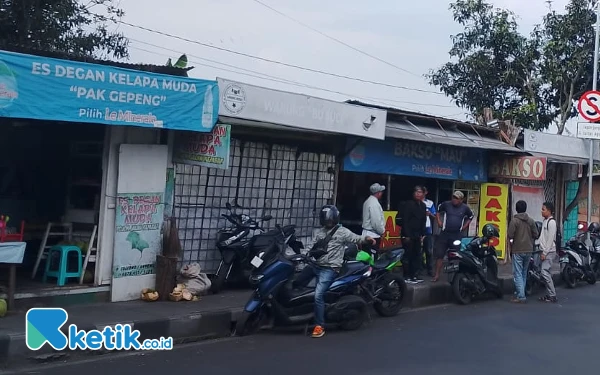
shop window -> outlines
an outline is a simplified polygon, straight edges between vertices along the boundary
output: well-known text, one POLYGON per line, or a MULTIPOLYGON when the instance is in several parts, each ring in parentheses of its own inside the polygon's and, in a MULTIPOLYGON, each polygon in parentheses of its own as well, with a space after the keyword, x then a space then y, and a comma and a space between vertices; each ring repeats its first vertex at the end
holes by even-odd
POLYGON ((205 273, 215 272, 221 259, 215 245, 218 230, 228 225, 227 221, 220 216, 226 212, 225 204, 235 199, 244 209, 240 211, 256 218, 269 214, 273 216, 272 220, 264 224, 265 229, 275 228, 275 224, 285 225, 296 224, 298 238, 307 244, 311 241, 313 231, 318 225, 318 209, 329 202, 333 194, 334 176, 328 172, 335 162, 333 155, 297 151, 297 147, 259 142, 245 142, 232 138, 229 170, 225 170, 180 164, 176 164, 174 214, 177 220, 183 251, 180 261, 180 265, 196 262, 200 263, 205 273))

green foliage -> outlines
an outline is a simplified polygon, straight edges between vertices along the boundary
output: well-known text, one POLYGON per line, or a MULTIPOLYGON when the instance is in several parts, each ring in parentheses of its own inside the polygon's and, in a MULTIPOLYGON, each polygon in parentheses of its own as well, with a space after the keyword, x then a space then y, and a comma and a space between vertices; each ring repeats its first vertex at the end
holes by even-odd
POLYGON ((118 8, 116 0, 0 0, 0 47, 25 47, 34 49, 54 51, 77 55, 89 56, 99 58, 114 58, 119 59, 128 57, 128 40, 120 33, 110 30, 124 14, 122 10, 118 8))
POLYGON ((495 8, 484 0, 458 0, 450 6, 455 21, 464 27, 464 31, 452 37, 453 46, 449 53, 452 60, 428 75, 430 83, 439 87, 441 91, 456 100, 457 105, 468 110, 475 116, 482 113, 484 107, 492 108, 499 119, 513 120, 520 126, 537 130, 548 128, 553 122, 557 125, 559 135, 563 132, 566 121, 576 115, 575 101, 586 90, 591 88, 593 65, 593 55, 595 15, 593 9, 596 0, 571 0, 562 14, 550 10, 541 22, 528 37, 519 32, 515 15, 507 10, 495 8))

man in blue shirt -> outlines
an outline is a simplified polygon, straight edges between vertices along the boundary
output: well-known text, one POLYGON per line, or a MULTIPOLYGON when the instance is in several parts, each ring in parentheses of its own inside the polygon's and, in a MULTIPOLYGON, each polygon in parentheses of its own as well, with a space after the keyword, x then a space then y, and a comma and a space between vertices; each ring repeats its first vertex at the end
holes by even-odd
POLYGON ((474 216, 473 212, 464 202, 464 194, 458 190, 454 192, 450 201, 446 201, 440 204, 436 217, 438 224, 442 230, 436 241, 434 252, 434 256, 436 261, 435 277, 431 280, 435 282, 439 279, 443 264, 443 260, 446 255, 447 251, 452 245, 454 241, 462 239, 462 232, 468 228, 474 216), (442 222, 441 213, 444 213, 444 219, 442 222))
POLYGON ((423 187, 423 194, 427 217, 426 222, 426 234, 424 238, 423 245, 423 251, 425 254, 425 258, 423 268, 427 270, 428 276, 433 276, 433 272, 432 255, 433 251, 432 224, 432 220, 436 218, 437 211, 433 201, 427 198, 428 192, 427 187, 423 187))

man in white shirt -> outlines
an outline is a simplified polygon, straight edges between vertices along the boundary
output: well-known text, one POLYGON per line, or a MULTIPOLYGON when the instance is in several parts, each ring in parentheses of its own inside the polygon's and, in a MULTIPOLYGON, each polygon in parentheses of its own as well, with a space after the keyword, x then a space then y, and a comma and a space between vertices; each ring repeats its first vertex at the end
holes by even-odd
POLYGON ((547 295, 539 299, 543 302, 557 303, 556 292, 553 281, 551 271, 552 265, 556 255, 556 241, 558 228, 557 223, 553 216, 554 212, 554 205, 549 202, 545 202, 542 207, 542 215, 544 218, 541 234, 539 238, 539 245, 541 252, 542 267, 541 274, 546 285, 547 295))
POLYGON ((371 194, 363 204, 362 219, 362 229, 363 227, 362 235, 370 237, 376 240, 375 249, 379 249, 381 242, 381 236, 385 231, 385 220, 383 210, 380 201, 385 190, 385 186, 376 183, 370 186, 370 192, 371 194))

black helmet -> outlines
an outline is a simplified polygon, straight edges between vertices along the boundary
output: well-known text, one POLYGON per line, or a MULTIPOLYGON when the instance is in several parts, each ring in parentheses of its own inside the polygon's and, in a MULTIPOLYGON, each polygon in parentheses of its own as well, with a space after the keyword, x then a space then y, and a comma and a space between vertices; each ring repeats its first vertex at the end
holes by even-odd
POLYGON ((596 222, 593 222, 589 225, 588 230, 591 233, 597 234, 600 233, 600 224, 596 222))
POLYGON ((327 228, 332 228, 340 222, 340 216, 339 211, 336 206, 332 205, 326 205, 322 207, 322 208, 319 214, 320 225, 327 228))
POLYGON ((489 224, 484 225, 482 229, 482 236, 486 238, 499 237, 499 232, 498 228, 495 225, 487 223, 489 224))

